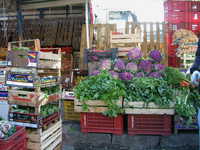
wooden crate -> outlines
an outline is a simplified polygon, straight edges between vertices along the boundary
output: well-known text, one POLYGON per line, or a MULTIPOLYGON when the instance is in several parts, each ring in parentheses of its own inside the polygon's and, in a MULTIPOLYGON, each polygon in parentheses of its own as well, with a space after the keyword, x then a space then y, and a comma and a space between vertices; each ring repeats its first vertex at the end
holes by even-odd
POLYGON ((8 60, 8 65, 14 67, 29 67, 42 68, 48 69, 46 68, 53 69, 60 69, 61 67, 61 55, 60 50, 59 48, 57 53, 47 52, 29 51, 19 51, 9 50, 8 53, 7 62, 8 60))
POLYGON ((171 108, 162 108, 162 109, 157 105, 151 102, 152 103, 149 103, 146 107, 144 102, 124 102, 125 114, 157 114, 161 115, 163 114, 174 115, 175 113, 175 109, 173 109, 173 105, 171 105, 171 108))
MULTIPOLYGON (((107 111, 108 109, 107 105, 105 104, 106 103, 100 100, 89 100, 91 101, 87 101, 86 104, 89 105, 88 111, 86 112, 94 112, 101 113, 107 111)), ((82 108, 82 103, 80 102, 76 99, 74 101, 74 106, 75 104, 74 108, 75 112, 85 112, 82 108)), ((117 101, 117 105, 121 107, 122 107, 122 99, 121 99, 117 101)))
POLYGON ((40 40, 38 39, 34 39, 32 40, 28 40, 18 41, 8 42, 8 50, 12 50, 12 48, 17 47, 29 47, 36 51, 40 51, 40 40))
POLYGON ((72 100, 65 100, 63 101, 64 105, 64 119, 65 121, 69 120, 73 120, 78 121, 80 120, 80 113, 75 112, 74 109, 74 101, 72 100))
POLYGON ((27 129, 28 137, 28 150, 55 150, 53 149, 58 148, 62 141, 62 121, 60 121, 56 123, 51 125, 47 130, 42 131, 42 129, 38 129, 34 131, 28 130, 27 129))
POLYGON ((31 92, 19 90, 9 90, 8 92, 9 94, 8 99, 10 104, 14 104, 26 106, 41 106, 46 104, 50 102, 54 102, 59 100, 60 98, 61 100, 61 94, 59 93, 55 93, 50 95, 46 97, 44 93, 42 92, 31 92))

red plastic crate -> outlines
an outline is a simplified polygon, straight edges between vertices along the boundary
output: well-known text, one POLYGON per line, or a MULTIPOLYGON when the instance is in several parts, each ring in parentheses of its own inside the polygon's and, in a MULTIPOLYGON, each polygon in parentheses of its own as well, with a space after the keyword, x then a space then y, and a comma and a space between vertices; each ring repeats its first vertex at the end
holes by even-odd
POLYGON ((11 136, 7 139, 4 140, 0 139, 0 150, 27 150, 27 136, 26 131, 24 127, 17 126, 16 128, 16 132, 11 136))
POLYGON ((110 133, 118 135, 122 135, 124 131, 123 119, 124 119, 123 115, 121 115, 117 117, 113 118, 105 116, 99 113, 81 113, 81 118, 80 122, 81 126, 81 132, 86 133, 90 132, 99 133, 110 133))
POLYGON ((165 12, 182 12, 180 11, 189 12, 196 12, 200 10, 200 2, 198 1, 181 1, 167 0, 169 1, 165 1, 164 4, 164 8, 165 12))
POLYGON ((168 115, 128 115, 128 134, 131 135, 138 135, 136 134, 145 135, 165 135, 165 136, 173 134, 172 133, 172 116, 168 115))

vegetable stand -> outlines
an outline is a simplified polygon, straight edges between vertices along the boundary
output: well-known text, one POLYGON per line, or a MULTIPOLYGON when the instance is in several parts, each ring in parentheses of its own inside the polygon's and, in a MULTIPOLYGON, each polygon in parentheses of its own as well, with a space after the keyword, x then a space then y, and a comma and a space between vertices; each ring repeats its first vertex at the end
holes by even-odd
POLYGON ((59 48, 55 49, 51 49, 47 52, 43 52, 38 46, 38 40, 33 40, 34 46, 29 47, 34 47, 33 49, 25 47, 14 47, 12 43, 23 43, 30 42, 31 41, 27 41, 13 42, 9 43, 9 49, 7 58, 8 64, 8 71, 6 77, 6 83, 9 87, 8 92, 8 100, 10 105, 9 112, 9 119, 12 124, 27 127, 27 131, 31 130, 30 134, 28 134, 29 139, 28 142, 28 149, 35 150, 43 149, 48 148, 53 149, 61 143, 62 137, 61 125, 59 127, 57 123, 61 124, 61 112, 60 113, 61 103, 60 101, 61 97, 60 75, 61 63, 61 52, 59 48), (37 142, 32 139, 37 136, 43 139, 37 141, 38 145, 33 146, 31 141, 37 142), (50 133, 51 127, 54 128, 56 133, 50 133), (52 138, 46 139, 41 137, 41 135, 46 137, 53 136, 52 138), (34 132, 34 136, 30 135, 34 132))

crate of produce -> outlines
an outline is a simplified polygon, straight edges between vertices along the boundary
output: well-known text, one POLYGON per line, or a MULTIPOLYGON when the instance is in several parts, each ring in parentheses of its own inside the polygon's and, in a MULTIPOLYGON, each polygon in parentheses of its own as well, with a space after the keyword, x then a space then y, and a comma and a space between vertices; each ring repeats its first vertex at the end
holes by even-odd
POLYGON ((28 139, 28 150, 54 150, 55 148, 59 148, 60 145, 62 141, 62 121, 59 121, 55 123, 48 126, 49 127, 45 130, 40 129, 34 130, 27 129, 28 139))
POLYGON ((21 105, 16 106, 14 105, 10 107, 9 116, 9 120, 12 124, 17 125, 33 128, 38 128, 43 127, 43 128, 47 126, 52 123, 56 122, 61 119, 60 118, 59 107, 55 105, 51 104, 48 104, 43 106, 39 109, 41 109, 40 114, 37 114, 35 108, 31 107, 23 106, 19 106, 21 105))
POLYGON ((128 117, 128 134, 131 135, 162 135, 167 136, 172 134, 172 122, 173 116, 169 115, 150 115, 144 114, 146 115, 140 114, 132 114, 134 115, 129 114, 128 117))
MULTIPOLYGON (((85 102, 88 106, 88 111, 86 112, 91 112, 102 113, 108 110, 108 108, 105 102, 100 100, 90 100, 85 102)), ((80 103, 78 99, 75 99, 74 102, 74 108, 75 112, 85 112, 82 107, 83 104, 81 102, 80 103)), ((118 106, 120 106, 122 108, 123 101, 122 98, 116 102, 118 106)))
POLYGON ((124 131, 124 126, 123 122, 124 124, 123 119, 124 119, 123 115, 120 115, 116 117, 109 117, 105 116, 100 113, 81 113, 81 121, 80 119, 81 127, 81 132, 86 133, 94 132, 95 133, 110 133, 118 135, 122 135, 124 131))
POLYGON ((64 105, 64 120, 73 120, 77 121, 75 120, 79 121, 80 119, 80 113, 75 112, 74 109, 74 101, 72 100, 65 100, 63 101, 64 105))
POLYGON ((38 70, 36 71, 35 69, 19 68, 12 67, 7 73, 6 78, 6 85, 9 86, 21 87, 30 88, 43 87, 54 86, 58 84, 59 78, 59 77, 54 74, 58 73, 59 72, 54 72, 52 71, 51 73, 46 70, 38 70))
MULTIPOLYGON (((47 103, 52 102, 56 102, 61 99, 61 95, 57 90, 55 87, 52 91, 54 92, 48 91, 44 91, 38 92, 32 91, 14 90, 9 90, 8 93, 8 100, 10 104, 16 104, 26 106, 38 106, 45 105, 47 103)), ((48 90, 52 89, 52 87, 48 87, 50 88, 45 88, 48 90)))
POLYGON ((2 139, 0 137, 0 149, 3 150, 27 150, 27 136, 26 131, 24 127, 17 126, 15 130, 14 128, 15 131, 12 135, 6 138, 2 139))
POLYGON ((8 66, 19 67, 30 67, 45 68, 56 69, 60 69, 61 67, 61 54, 59 53, 47 52, 43 52, 27 50, 10 50, 12 51, 8 51, 7 62, 8 60, 8 66))
POLYGON ((170 115, 174 115, 175 113, 175 109, 173 109, 173 105, 171 105, 171 108, 160 108, 159 106, 152 102, 147 104, 146 104, 143 102, 124 102, 125 115, 126 114, 157 114, 161 115, 165 114, 170 115))
POLYGON ((38 39, 30 39, 32 40, 28 40, 16 41, 8 42, 8 50, 12 50, 14 48, 19 48, 17 47, 24 48, 29 47, 31 49, 36 51, 40 51, 40 40, 38 39))

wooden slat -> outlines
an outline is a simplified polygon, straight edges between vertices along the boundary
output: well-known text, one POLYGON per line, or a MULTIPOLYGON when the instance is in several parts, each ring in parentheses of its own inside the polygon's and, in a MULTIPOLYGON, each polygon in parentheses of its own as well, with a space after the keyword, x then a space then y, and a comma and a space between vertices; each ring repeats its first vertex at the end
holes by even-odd
POLYGON ((157 114, 162 115, 163 114, 174 115, 175 114, 175 110, 173 109, 136 109, 126 108, 125 110, 125 114, 157 114))

